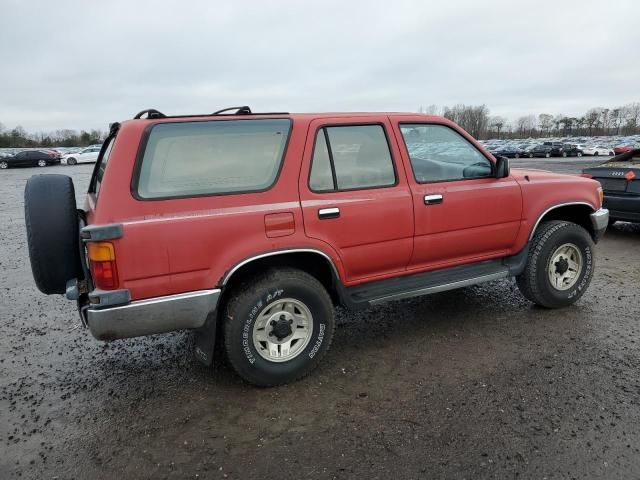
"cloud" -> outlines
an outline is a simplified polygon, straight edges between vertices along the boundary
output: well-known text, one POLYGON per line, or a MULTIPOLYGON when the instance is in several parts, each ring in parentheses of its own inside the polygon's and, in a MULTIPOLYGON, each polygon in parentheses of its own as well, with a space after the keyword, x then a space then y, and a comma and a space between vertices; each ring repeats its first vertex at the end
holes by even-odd
POLYGON ((640 64, 635 57, 635 46, 640 43, 640 31, 627 25, 627 19, 640 18, 640 2, 540 1, 525 5, 511 1, 471 1, 429 2, 413 1, 233 2, 227 3, 208 1, 185 2, 160 0, 152 2, 33 2, 4 1, 0 21, 0 50, 3 66, 0 75, 0 122, 10 127, 19 124, 32 131, 65 128, 105 128, 109 122, 130 118, 136 111, 152 107, 168 113, 207 113, 226 106, 249 104, 256 110, 318 111, 417 110, 419 105, 467 103, 488 105, 492 113, 513 118, 522 114, 546 112, 579 115, 593 106, 614 106, 639 99, 640 64))

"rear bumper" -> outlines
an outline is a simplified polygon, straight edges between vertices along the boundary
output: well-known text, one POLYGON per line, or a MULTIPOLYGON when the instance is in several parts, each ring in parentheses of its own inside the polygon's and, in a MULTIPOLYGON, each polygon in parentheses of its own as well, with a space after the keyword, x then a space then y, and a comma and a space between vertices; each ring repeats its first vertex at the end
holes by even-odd
POLYGON ((609 217, 609 209, 601 208, 589 215, 591 220, 594 233, 594 241, 598 241, 604 234, 608 225, 609 217))
POLYGON ((200 328, 204 325, 208 315, 216 310, 221 291, 220 289, 211 289, 129 302, 128 304, 103 308, 89 307, 82 310, 83 319, 88 325, 90 331, 96 339, 105 341, 167 332, 176 330, 200 328))
POLYGON ((607 192, 604 199, 604 206, 610 210, 610 215, 612 219, 635 222, 640 222, 640 196, 624 195, 619 195, 611 194, 607 192))

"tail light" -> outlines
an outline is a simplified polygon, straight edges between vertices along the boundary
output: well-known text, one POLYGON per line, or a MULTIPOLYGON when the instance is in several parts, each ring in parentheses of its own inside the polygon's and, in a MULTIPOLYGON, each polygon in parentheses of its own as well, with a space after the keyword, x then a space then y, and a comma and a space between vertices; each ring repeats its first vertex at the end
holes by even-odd
POLYGON ((118 284, 118 280, 115 257, 115 252, 113 244, 109 242, 88 242, 88 255, 93 282, 96 288, 108 290, 117 288, 118 284))

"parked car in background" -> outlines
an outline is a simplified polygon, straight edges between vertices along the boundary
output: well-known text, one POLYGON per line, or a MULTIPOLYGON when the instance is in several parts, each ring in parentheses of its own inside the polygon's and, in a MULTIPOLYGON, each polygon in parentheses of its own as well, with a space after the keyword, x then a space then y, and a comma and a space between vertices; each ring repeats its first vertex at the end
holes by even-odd
POLYGON ((537 145, 527 152, 530 154, 530 158, 535 157, 544 157, 548 158, 552 156, 552 152, 554 147, 550 145, 541 144, 537 145))
POLYGON ((572 156, 582 157, 583 153, 583 151, 580 145, 574 144, 564 144, 563 147, 563 151, 562 155, 563 157, 572 156))
POLYGON ((601 165, 583 170, 583 176, 599 181, 602 186, 604 193, 603 206, 610 211, 609 225, 619 221, 640 222, 640 148, 616 156, 601 165))
POLYGON ((95 146, 84 149, 77 153, 70 153, 63 156, 61 160, 61 164, 68 165, 74 165, 80 163, 95 163, 98 157, 101 148, 100 146, 96 147, 95 146))
POLYGON ((614 150, 608 147, 602 145, 583 146, 582 149, 584 155, 601 156, 614 156, 614 150))
POLYGON ((520 148, 515 146, 506 146, 501 148, 495 153, 492 151, 491 153, 498 156, 503 156, 509 158, 519 158, 524 155, 525 151, 520 148))
POLYGON ((543 145, 551 147, 550 154, 555 157, 563 156, 567 156, 563 154, 563 143, 561 142, 544 142, 543 145))
POLYGON ((0 159, 0 169, 4 169, 16 167, 26 167, 37 166, 42 167, 59 163, 60 159, 59 154, 50 151, 34 150, 25 150, 27 151, 22 151, 14 155, 0 159))
POLYGON ((624 145, 619 145, 615 147, 614 147, 613 151, 615 155, 617 155, 629 152, 635 149, 638 149, 639 147, 638 145, 628 144, 624 145))

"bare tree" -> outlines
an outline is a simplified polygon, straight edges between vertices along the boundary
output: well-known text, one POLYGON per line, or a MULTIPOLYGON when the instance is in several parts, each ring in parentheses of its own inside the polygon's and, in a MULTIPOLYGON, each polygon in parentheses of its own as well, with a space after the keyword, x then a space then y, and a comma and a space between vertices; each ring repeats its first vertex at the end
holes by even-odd
POLYGON ((492 116, 489 120, 489 127, 490 127, 496 130, 498 138, 500 138, 500 133, 504 126, 506 125, 507 121, 504 117, 500 116, 492 116))
POLYGON ((553 117, 551 114, 543 113, 538 116, 538 123, 540 128, 542 132, 548 136, 553 125, 553 117))

